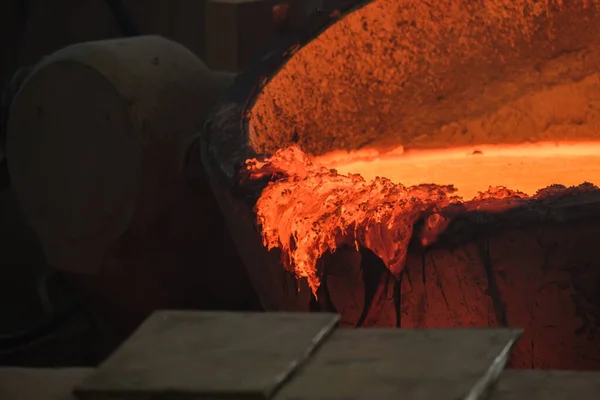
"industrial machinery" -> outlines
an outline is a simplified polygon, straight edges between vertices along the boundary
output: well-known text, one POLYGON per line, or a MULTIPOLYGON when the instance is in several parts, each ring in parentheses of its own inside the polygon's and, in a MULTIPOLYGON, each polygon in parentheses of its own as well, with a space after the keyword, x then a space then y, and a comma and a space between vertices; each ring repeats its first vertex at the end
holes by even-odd
POLYGON ((164 38, 150 36, 73 45, 50 56, 32 70, 14 99, 8 124, 7 155, 11 184, 26 217, 39 237, 49 263, 110 318, 132 328, 155 308, 262 308, 267 311, 323 311, 339 313, 343 327, 422 328, 521 327, 525 330, 508 363, 512 367, 542 369, 600 369, 600 257, 595 250, 600 219, 600 106, 600 2, 515 0, 426 2, 414 0, 372 0, 343 10, 337 7, 316 12, 301 28, 292 30, 235 79, 211 71, 185 48, 164 38))
POLYGON ((345 11, 327 10, 313 24, 268 53, 264 59, 239 77, 229 94, 212 113, 196 151, 201 152, 205 168, 256 292, 267 310, 316 310, 340 312, 342 325, 356 327, 440 328, 451 327, 519 326, 526 330, 510 361, 514 368, 600 369, 600 258, 595 244, 600 233, 600 176, 599 139, 600 3, 593 1, 451 1, 373 0, 345 11))

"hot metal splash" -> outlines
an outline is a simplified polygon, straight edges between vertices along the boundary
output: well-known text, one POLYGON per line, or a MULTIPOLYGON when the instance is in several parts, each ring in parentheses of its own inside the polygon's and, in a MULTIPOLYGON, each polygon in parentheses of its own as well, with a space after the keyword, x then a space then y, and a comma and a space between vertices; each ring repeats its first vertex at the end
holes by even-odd
POLYGON ((315 296, 320 283, 316 263, 322 255, 345 245, 368 248, 381 259, 394 275, 399 276, 405 266, 409 243, 415 237, 425 246, 434 243, 456 215, 471 210, 498 212, 521 206, 546 196, 554 196, 574 191, 595 190, 596 186, 589 184, 569 188, 559 185, 552 185, 531 195, 501 186, 491 186, 468 201, 462 198, 453 185, 423 184, 408 186, 380 177, 368 180, 357 174, 341 174, 316 162, 298 147, 294 146, 278 150, 272 157, 247 160, 240 171, 241 186, 256 187, 259 182, 267 182, 261 192, 254 209, 264 244, 269 250, 278 248, 282 251, 282 263, 299 278, 306 278, 315 296))

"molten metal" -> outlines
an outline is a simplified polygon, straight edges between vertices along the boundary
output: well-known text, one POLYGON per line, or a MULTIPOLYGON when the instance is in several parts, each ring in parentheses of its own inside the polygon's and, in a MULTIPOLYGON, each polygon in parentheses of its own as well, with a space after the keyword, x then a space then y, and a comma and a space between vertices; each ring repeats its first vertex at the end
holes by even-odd
POLYGON ((328 251, 333 252, 342 245, 363 246, 374 252, 395 275, 400 275, 405 265, 408 246, 413 237, 414 228, 418 221, 424 221, 423 229, 416 233, 424 246, 434 242, 456 215, 469 210, 501 212, 550 195, 594 189, 600 181, 600 143, 549 143, 521 145, 489 146, 428 151, 397 151, 380 155, 374 152, 332 153, 312 159, 296 146, 280 150, 271 157, 261 161, 254 159, 246 161, 241 178, 245 183, 265 178, 270 180, 256 204, 255 210, 265 246, 281 249, 284 264, 300 278, 306 278, 315 295, 319 285, 318 259, 328 251))
MULTIPOLYGON (((270 178, 255 207, 265 246, 281 249, 284 265, 308 281, 314 293, 319 285, 318 258, 342 245, 364 246, 374 252, 397 277, 405 267, 408 244, 416 236, 425 246, 435 241, 457 214, 474 209, 498 212, 554 195, 586 182, 600 183, 600 144, 587 142, 597 140, 600 129, 600 46, 600 0, 488 0, 484 1, 456 0, 429 2, 417 0, 374 0, 346 15, 305 44, 292 51, 280 69, 265 81, 247 113, 249 145, 255 153, 273 155, 265 160, 248 160, 242 173, 247 183, 260 178, 270 178), (380 154, 367 151, 332 154, 332 150, 385 149, 400 145, 413 150, 380 154), (446 147, 452 150, 414 150, 446 147), (563 144, 530 144, 549 141, 563 144), (312 160, 306 153, 319 157, 312 160)), ((585 185, 576 190, 586 190, 593 185, 585 185)))
POLYGON ((315 163, 335 169, 341 174, 359 174, 369 182, 379 176, 388 178, 396 184, 401 183, 406 186, 432 183, 446 185, 452 185, 457 189, 453 194, 465 200, 470 200, 487 190, 489 186, 504 186, 532 196, 540 189, 556 184, 567 186, 575 186, 585 182, 600 183, 600 143, 591 142, 573 143, 548 143, 534 143, 536 144, 480 146, 441 150, 429 150, 405 151, 401 148, 383 155, 369 151, 359 151, 351 153, 332 153, 316 158, 315 163))

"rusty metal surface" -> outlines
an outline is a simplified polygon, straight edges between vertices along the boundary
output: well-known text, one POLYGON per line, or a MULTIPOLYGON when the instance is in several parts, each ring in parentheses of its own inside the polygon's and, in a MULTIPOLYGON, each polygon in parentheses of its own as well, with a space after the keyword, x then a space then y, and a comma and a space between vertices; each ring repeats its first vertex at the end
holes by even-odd
POLYGON ((269 398, 272 394, 302 362, 308 358, 316 347, 337 325, 339 316, 332 314, 256 313, 239 313, 169 312, 155 312, 132 337, 91 376, 76 389, 76 396, 81 399, 119 399, 138 398, 149 395, 164 398, 219 398, 254 399, 269 398))
POLYGON ((383 400, 391 399, 414 400, 420 399, 453 400, 462 399, 471 400, 482 399, 490 385, 494 383, 504 366, 510 350, 522 332, 516 329, 472 329, 409 330, 381 329, 336 330, 311 359, 277 395, 275 400, 368 400, 372 399, 383 400))

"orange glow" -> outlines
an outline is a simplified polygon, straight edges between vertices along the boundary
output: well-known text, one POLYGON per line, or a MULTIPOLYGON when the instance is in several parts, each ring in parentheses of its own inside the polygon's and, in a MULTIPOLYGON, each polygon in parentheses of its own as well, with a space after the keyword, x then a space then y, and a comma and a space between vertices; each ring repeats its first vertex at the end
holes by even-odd
POLYGON ((409 186, 428 184, 453 185, 456 189, 455 194, 465 200, 471 200, 481 192, 487 191, 490 186, 501 186, 510 188, 532 196, 540 189, 556 184, 567 186, 575 186, 585 182, 600 184, 600 142, 585 142, 581 143, 542 143, 519 145, 502 145, 469 147, 441 150, 429 150, 405 151, 401 148, 382 155, 368 150, 349 153, 331 153, 317 158, 314 162, 335 169, 341 174, 359 174, 369 182, 379 176, 388 178, 393 182, 409 186))
MULTIPOLYGON (((600 0, 501 0, 469 1, 375 0, 342 17, 302 47, 290 51, 291 56, 276 73, 264 81, 248 112, 248 143, 254 152, 273 156, 264 160, 247 160, 241 176, 248 182, 269 179, 255 207, 265 247, 282 250, 283 265, 308 281, 314 293, 318 287, 317 261, 323 254, 344 245, 363 246, 374 252, 397 277, 403 271, 409 243, 414 236, 426 245, 433 243, 457 213, 474 209, 498 212, 567 189, 553 184, 569 187, 589 182, 600 184, 600 129, 600 29, 600 0), (393 146, 404 146, 384 155, 370 149, 336 154, 330 151, 369 148, 388 149, 393 146), (413 233, 415 224, 424 220, 424 229, 413 233)), ((593 187, 586 184, 575 190, 586 190, 593 187)))
MULTIPOLYGON (((282 267, 295 275, 304 291, 307 282, 317 300, 310 309, 340 312, 344 326, 420 328, 519 326, 526 330, 510 361, 517 368, 565 369, 598 368, 598 256, 594 248, 600 175, 600 0, 441 0, 373 0, 347 14, 333 13, 328 27, 315 23, 292 48, 274 50, 260 76, 251 74, 255 87, 242 112, 233 104, 217 121, 225 133, 240 127, 244 137, 238 142, 233 133, 218 136, 227 157, 222 166, 238 165, 246 150, 255 155, 236 172, 236 198, 246 206, 253 202, 253 221, 269 254, 269 268, 282 267), (391 273, 381 270, 381 261, 391 273)), ((307 301, 303 294, 289 298, 299 304, 307 301)), ((282 308, 292 304, 284 293, 282 308)))
POLYGON ((280 150, 265 160, 249 159, 242 170, 242 185, 265 178, 269 180, 255 206, 264 244, 270 249, 281 249, 283 264, 301 278, 306 278, 315 295, 320 283, 316 268, 317 262, 322 255, 343 245, 367 247, 380 257, 393 274, 399 275, 405 266, 408 246, 414 235, 414 226, 419 221, 424 221, 424 229, 417 233, 422 245, 432 244, 457 214, 470 210, 501 212, 549 195, 597 189, 592 183, 600 183, 600 143, 596 142, 491 146, 408 152, 400 150, 382 155, 372 151, 348 153, 332 153, 313 159, 295 146, 280 150))
POLYGON ((345 16, 294 53, 274 76, 269 76, 249 111, 248 131, 250 146, 260 154, 272 154, 278 149, 296 144, 311 155, 322 155, 334 149, 356 149, 368 145, 424 147, 461 146, 472 144, 514 144, 552 140, 592 140, 597 137, 600 112, 597 106, 599 94, 598 66, 600 62, 600 0, 488 0, 484 1, 462 0, 429 1, 415 0, 375 0, 345 16))

